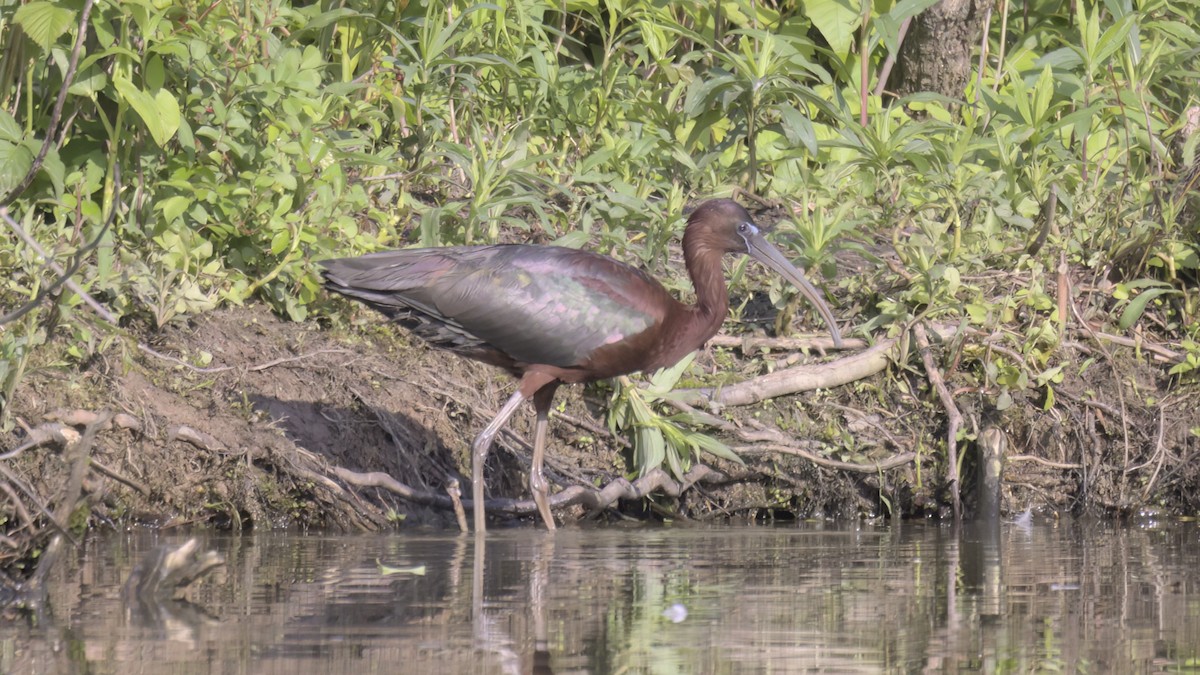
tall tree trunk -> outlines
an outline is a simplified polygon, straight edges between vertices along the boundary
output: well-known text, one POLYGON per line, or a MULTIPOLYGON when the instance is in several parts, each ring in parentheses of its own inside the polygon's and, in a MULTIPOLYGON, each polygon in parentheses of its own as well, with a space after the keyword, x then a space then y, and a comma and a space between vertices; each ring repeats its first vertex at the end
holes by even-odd
POLYGON ((919 92, 933 92, 959 99, 964 97, 965 88, 972 71, 972 48, 979 43, 984 17, 989 4, 988 0, 943 0, 914 18, 901 46, 889 88, 901 96, 919 92))

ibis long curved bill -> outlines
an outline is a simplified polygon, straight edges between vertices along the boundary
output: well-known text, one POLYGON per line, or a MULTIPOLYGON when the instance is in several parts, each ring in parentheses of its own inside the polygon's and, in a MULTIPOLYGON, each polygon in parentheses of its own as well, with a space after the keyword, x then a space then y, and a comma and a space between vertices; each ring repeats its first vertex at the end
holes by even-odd
POLYGON ((796 267, 773 245, 765 238, 759 228, 752 223, 746 222, 738 230, 746 242, 748 255, 770 268, 794 285, 803 294, 822 316, 827 324, 835 347, 842 348, 843 342, 834 315, 823 299, 817 288, 807 280, 802 270, 796 267))

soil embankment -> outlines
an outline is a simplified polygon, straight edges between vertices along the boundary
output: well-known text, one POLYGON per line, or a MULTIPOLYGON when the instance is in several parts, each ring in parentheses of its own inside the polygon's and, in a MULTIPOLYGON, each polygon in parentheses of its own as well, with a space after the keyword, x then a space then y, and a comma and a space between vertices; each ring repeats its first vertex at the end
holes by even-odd
MULTIPOLYGON (((153 336, 156 352, 111 350, 81 370, 44 364, 31 370, 12 412, 21 425, 3 441, 6 449, 28 445, 9 465, 29 490, 9 497, 32 530, 55 505, 72 469, 73 455, 63 451, 103 410, 115 415, 91 434, 90 468, 82 485, 90 524, 214 525, 233 528, 293 525, 355 529, 423 526, 456 527, 447 488, 455 479, 468 488, 469 441, 509 393, 512 381, 494 369, 414 344, 363 313, 365 335, 345 337, 311 323, 284 322, 260 307, 213 311, 153 336)), ((1168 512, 1193 512, 1199 507, 1195 391, 1175 390, 1153 354, 1117 344, 1091 351, 1089 367, 1064 368, 1051 406, 1035 388, 1001 412, 991 407, 994 395, 971 384, 956 365, 968 340, 953 334, 929 348, 942 388, 933 388, 916 341, 904 366, 893 366, 843 386, 724 409, 718 434, 742 453, 747 466, 717 461, 680 484, 663 475, 626 486, 626 443, 609 435, 603 419, 606 391, 566 387, 558 421, 553 423, 548 471, 556 490, 587 495, 558 513, 567 522, 586 515, 581 505, 610 502, 629 513, 655 517, 735 518, 949 514, 953 496, 944 454, 950 396, 962 421, 957 447, 964 455, 962 491, 970 508, 972 443, 985 426, 1000 429, 1007 443, 1004 506, 1010 512, 1029 507, 1130 513, 1149 506, 1168 512), (653 492, 652 499, 615 502, 615 496, 653 492)), ((503 436, 488 465, 489 492, 497 499, 496 514, 532 514, 526 482, 532 412, 524 411, 503 436)), ((720 338, 697 359, 704 372, 732 370, 746 379, 771 368, 742 356, 737 339, 720 338)), ((797 359, 771 361, 780 368, 797 359)))

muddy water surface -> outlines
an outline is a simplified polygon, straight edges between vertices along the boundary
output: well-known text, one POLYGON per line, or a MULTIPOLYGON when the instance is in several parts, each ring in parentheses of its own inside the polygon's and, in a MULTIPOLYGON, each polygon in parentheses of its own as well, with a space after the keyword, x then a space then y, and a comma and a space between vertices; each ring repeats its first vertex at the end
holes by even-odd
POLYGON ((482 550, 473 538, 444 534, 325 536, 269 533, 238 537, 208 535, 206 543, 226 556, 227 566, 193 593, 191 602, 132 603, 121 600, 121 584, 140 555, 158 545, 183 542, 182 534, 95 537, 56 574, 49 609, 38 618, 0 625, 0 672, 7 673, 479 673, 553 673, 1034 672, 1142 673, 1200 670, 1200 530, 1195 523, 1125 525, 1035 522, 1031 525, 1003 524, 995 529, 906 523, 886 528, 808 524, 780 527, 568 529, 553 534, 531 529, 493 531, 482 550), (377 563, 404 570, 384 576, 377 563))

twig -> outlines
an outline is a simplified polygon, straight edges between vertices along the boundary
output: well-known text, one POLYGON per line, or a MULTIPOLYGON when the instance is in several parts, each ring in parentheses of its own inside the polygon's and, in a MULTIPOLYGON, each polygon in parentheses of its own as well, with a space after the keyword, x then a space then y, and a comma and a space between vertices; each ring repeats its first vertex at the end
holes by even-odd
POLYGON ((224 372, 234 370, 235 366, 199 367, 195 366, 177 357, 159 352, 143 343, 138 343, 138 349, 143 352, 151 356, 177 364, 195 373, 208 374, 224 372))
POLYGON ((1082 464, 1057 462, 1033 455, 1008 455, 1004 458, 1006 462, 1032 462, 1053 468, 1067 470, 1077 470, 1085 468, 1082 464))
MULTIPOLYGON (((61 499, 53 518, 60 532, 54 535, 40 558, 38 565, 29 582, 29 588, 37 590, 41 589, 48 574, 60 555, 64 539, 70 536, 65 534, 70 517, 74 511, 82 494, 83 483, 89 466, 92 447, 101 427, 109 421, 110 415, 106 410, 99 417, 95 423, 88 425, 78 442, 71 444, 66 451, 66 458, 71 464, 71 472, 62 492, 61 499)), ((72 537, 71 544, 77 544, 72 537)))
POLYGON ((0 488, 8 497, 21 521, 26 528, 33 529, 33 520, 23 502, 11 487, 7 481, 0 481, 0 488))
POLYGON ((112 216, 117 211, 114 207, 109 219, 105 221, 96 237, 76 252, 73 262, 65 269, 54 260, 36 240, 32 237, 9 215, 6 207, 0 207, 0 217, 19 237, 45 260, 45 265, 58 274, 58 278, 39 292, 34 298, 17 309, 0 317, 0 325, 16 320, 41 304, 45 298, 54 293, 64 285, 84 299, 95 304, 93 309, 104 310, 101 306, 88 296, 72 279, 86 258, 86 254, 97 247, 112 222, 112 216))
MULTIPOLYGON (((140 342, 137 347, 145 353, 151 356, 177 364, 193 372, 203 374, 209 374, 225 372, 236 370, 238 366, 225 366, 203 367, 195 366, 177 357, 159 352, 140 342)), ((245 368, 246 372, 256 372, 268 369, 286 363, 298 361, 329 353, 353 353, 349 350, 337 348, 327 348, 308 353, 290 357, 284 357, 245 368)))
POLYGON ((1185 356, 1162 345, 1144 340, 1125 337, 1092 330, 1089 327, 1088 331, 1093 337, 1119 345, 1141 349, 1156 355, 1169 363, 1178 363, 1184 360, 1185 356))
POLYGON ((817 465, 827 468, 842 471, 867 474, 874 474, 899 467, 913 462, 918 455, 914 452, 907 452, 894 455, 882 461, 868 464, 851 463, 820 456, 798 447, 773 443, 764 443, 755 445, 739 446, 732 448, 740 455, 752 455, 770 452, 800 457, 817 465))
MULTIPOLYGON (((1130 446, 1128 415, 1124 392, 1124 384, 1120 379, 1116 379, 1115 387, 1120 407, 1120 417, 1122 429, 1124 456, 1122 469, 1129 467, 1130 446)), ((1098 347, 1111 367, 1114 363, 1113 356, 1102 341, 1101 337, 1114 338, 1118 336, 1108 336, 1093 329, 1081 315, 1076 304, 1073 300, 1069 303, 1072 313, 1079 324, 1096 342, 1098 347)), ((1128 485, 1126 473, 1122 472, 1120 482, 1120 490, 1119 501, 1125 505, 1128 485)), ((1117 373, 1114 367, 1112 372, 1117 373)), ((1130 340, 1132 346, 1136 345, 1130 340)))
POLYGON ((46 517, 54 529, 64 533, 59 527, 48 507, 41 501, 38 494, 27 484, 17 476, 2 462, 0 462, 0 477, 3 477, 7 483, 14 485, 22 491, 33 503, 36 506, 39 513, 46 517))
POLYGON ((85 426, 99 422, 103 425, 101 429, 106 431, 113 427, 138 431, 142 428, 141 421, 130 415, 123 413, 112 414, 107 422, 101 420, 102 414, 83 409, 65 410, 54 410, 46 415, 46 419, 78 427, 85 426))
POLYGON ((232 454, 228 447, 215 437, 211 435, 184 425, 173 425, 169 428, 166 441, 180 440, 188 443, 200 449, 219 454, 232 454))
MULTIPOLYGON (((821 353, 838 350, 831 338, 814 336, 805 338, 783 337, 772 337, 717 335, 708 341, 707 345, 717 347, 736 348, 746 353, 756 350, 806 351, 815 350, 821 353)), ((868 347, 866 340, 854 338, 847 338, 840 349, 847 350, 868 347)))
MULTIPOLYGON (((549 502, 553 509, 579 504, 593 510, 607 508, 620 499, 642 499, 657 490, 675 498, 697 482, 718 483, 727 481, 727 475, 703 465, 698 465, 684 477, 684 481, 676 481, 659 468, 632 482, 622 478, 617 478, 599 490, 590 486, 573 485, 551 496, 549 502)), ((329 470, 337 477, 350 484, 361 487, 375 487, 388 490, 410 502, 440 508, 454 508, 451 497, 413 488, 382 472, 361 473, 333 465, 329 470)), ((485 505, 489 512, 516 515, 531 515, 538 512, 534 500, 487 499, 485 505)), ((465 506, 474 508, 474 504, 466 500, 465 506)))
POLYGON ((108 467, 97 460, 91 459, 91 467, 99 473, 109 477, 135 490, 148 498, 151 494, 150 488, 144 484, 134 479, 127 477, 113 469, 108 467))
POLYGON ((303 360, 323 354, 332 353, 352 353, 350 350, 337 348, 330 348, 313 351, 309 353, 291 357, 286 357, 277 359, 247 368, 248 372, 256 372, 268 369, 281 364, 303 360))
POLYGON ((446 490, 452 501, 454 511, 460 530, 464 534, 469 532, 468 523, 461 497, 461 491, 458 479, 453 478, 448 482, 446 490))
POLYGON ((948 417, 947 442, 947 478, 951 494, 953 512, 956 521, 961 518, 961 501, 958 468, 957 434, 963 419, 950 393, 934 360, 927 332, 921 323, 915 323, 912 329, 929 381, 936 391, 948 417))
POLYGON ((567 414, 555 410, 550 412, 553 418, 567 423, 608 439, 616 443, 622 447, 628 448, 632 445, 627 439, 614 435, 608 430, 589 420, 576 418, 567 414))
POLYGON ((903 21, 899 27, 898 34, 897 48, 896 52, 890 52, 879 70, 877 83, 872 95, 879 97, 884 93, 887 81, 894 66, 896 61, 896 54, 903 43, 908 30, 914 17, 910 16, 903 21))
POLYGON ((1146 485, 1143 491, 1142 500, 1144 501, 1148 498, 1157 482, 1166 454, 1166 450, 1163 443, 1165 428, 1165 419, 1166 409, 1164 405, 1160 409, 1160 415, 1158 427, 1158 432, 1155 443, 1155 455, 1157 462, 1154 471, 1146 485))

